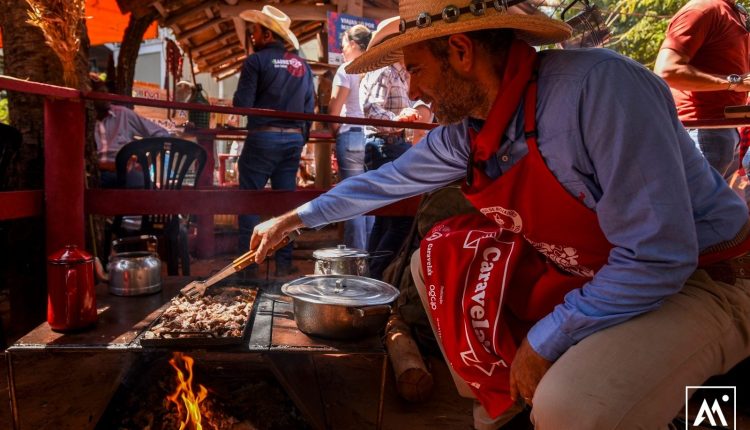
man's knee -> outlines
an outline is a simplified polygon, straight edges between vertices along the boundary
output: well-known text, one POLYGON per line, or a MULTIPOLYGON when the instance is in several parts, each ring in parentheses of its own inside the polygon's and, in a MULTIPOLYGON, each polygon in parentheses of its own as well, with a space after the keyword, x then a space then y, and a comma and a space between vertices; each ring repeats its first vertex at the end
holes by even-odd
POLYGON ((566 384, 552 383, 539 385, 533 397, 533 407, 531 413, 531 418, 536 430, 564 430, 568 429, 585 430, 611 430, 623 428, 619 426, 621 411, 610 403, 610 399, 602 398, 598 399, 587 395, 566 384))

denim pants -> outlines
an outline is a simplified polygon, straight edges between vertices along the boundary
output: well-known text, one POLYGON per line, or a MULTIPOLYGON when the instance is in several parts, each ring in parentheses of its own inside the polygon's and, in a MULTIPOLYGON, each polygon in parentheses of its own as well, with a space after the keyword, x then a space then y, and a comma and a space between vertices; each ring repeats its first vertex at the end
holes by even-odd
POLYGON ((739 134, 736 128, 724 128, 722 129, 688 129, 689 134, 695 143, 697 148, 702 152, 709 163, 715 169, 724 177, 733 174, 739 166, 738 160, 735 160, 735 154, 739 140, 739 134))
MULTIPOLYGON (((340 180, 344 180, 350 177, 364 173, 365 169, 364 163, 365 145, 365 141, 364 134, 361 127, 354 127, 340 134, 336 137, 336 155, 338 163, 339 173, 340 180)), ((368 240, 374 221, 374 216, 360 216, 344 222, 344 242, 347 247, 364 250, 366 250, 368 245, 368 240)))
MULTIPOLYGON (((392 217, 376 216, 367 248, 372 257, 370 261, 370 276, 381 280, 383 272, 395 257, 410 230, 414 217, 392 217)), ((392 162, 412 146, 402 139, 387 145, 382 138, 371 136, 366 139, 365 162, 367 170, 373 170, 388 162, 392 162)))
MULTIPOLYGON (((296 190, 296 176, 299 166, 304 140, 301 134, 297 133, 265 132, 254 132, 250 131, 244 145, 238 162, 239 180, 240 189, 247 190, 262 190, 270 178, 272 189, 277 190, 296 190)), ((260 220, 259 215, 239 215, 239 251, 246 252, 249 248, 249 240, 253 230, 260 220)), ((292 243, 274 253, 277 267, 291 267, 292 254, 292 243)))

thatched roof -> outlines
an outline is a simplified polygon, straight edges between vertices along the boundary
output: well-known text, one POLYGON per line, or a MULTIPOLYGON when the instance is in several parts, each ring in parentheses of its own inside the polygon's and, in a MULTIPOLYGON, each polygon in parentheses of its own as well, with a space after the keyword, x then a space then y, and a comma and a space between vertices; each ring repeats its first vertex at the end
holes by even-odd
POLYGON ((288 14, 292 20, 292 29, 301 43, 320 37, 321 43, 325 43, 326 15, 327 11, 337 11, 353 15, 381 19, 397 15, 398 0, 279 0, 268 2, 245 0, 116 0, 124 13, 131 12, 137 15, 143 14, 153 7, 160 13, 159 25, 172 29, 181 48, 192 57, 198 72, 207 72, 217 79, 221 79, 234 73, 241 67, 242 62, 248 51, 247 41, 249 37, 247 25, 239 16, 241 11, 249 9, 261 9, 266 4, 271 4, 288 14))

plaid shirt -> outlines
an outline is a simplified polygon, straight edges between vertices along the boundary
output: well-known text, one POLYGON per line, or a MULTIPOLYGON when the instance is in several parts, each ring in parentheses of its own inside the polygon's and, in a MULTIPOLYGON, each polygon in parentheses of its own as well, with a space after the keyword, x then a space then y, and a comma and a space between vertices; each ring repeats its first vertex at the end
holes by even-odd
MULTIPOLYGON (((400 63, 395 64, 367 73, 362 80, 359 91, 360 101, 364 116, 371 119, 394 120, 403 109, 411 106, 411 102, 408 97, 409 75, 405 68, 400 63)), ((368 126, 364 128, 366 135, 394 133, 401 132, 404 128, 393 128, 368 126)))

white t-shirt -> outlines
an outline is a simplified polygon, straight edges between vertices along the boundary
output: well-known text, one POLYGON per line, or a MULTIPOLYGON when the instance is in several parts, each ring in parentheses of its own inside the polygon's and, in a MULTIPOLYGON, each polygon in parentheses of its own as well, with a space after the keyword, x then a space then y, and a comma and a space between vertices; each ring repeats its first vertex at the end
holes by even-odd
MULTIPOLYGON (((333 81, 333 87, 337 86, 349 89, 349 94, 343 106, 340 115, 342 116, 360 118, 364 117, 359 101, 359 88, 361 75, 357 74, 346 74, 345 69, 349 62, 343 64, 338 68, 333 81)), ((363 127, 356 125, 342 124, 339 133, 347 132, 352 127, 363 127)))

